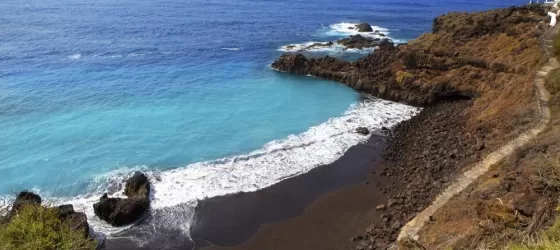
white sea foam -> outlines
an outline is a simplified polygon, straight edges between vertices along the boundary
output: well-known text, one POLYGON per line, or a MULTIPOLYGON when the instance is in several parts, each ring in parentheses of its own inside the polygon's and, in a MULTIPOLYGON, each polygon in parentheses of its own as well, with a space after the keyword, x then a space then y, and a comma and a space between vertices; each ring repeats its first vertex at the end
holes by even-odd
POLYGON ((69 54, 68 58, 73 60, 77 60, 81 58, 82 56, 82 54, 78 53, 70 55, 69 54))
POLYGON ((223 50, 235 51, 239 51, 241 49, 239 48, 220 48, 223 50))
POLYGON ((331 163, 337 159, 352 146, 364 141, 367 138, 353 132, 356 127, 367 127, 373 130, 385 126, 390 127, 416 114, 418 109, 405 105, 377 99, 371 99, 352 106, 343 116, 337 117, 297 135, 290 135, 286 139, 269 142, 260 149, 247 154, 205 162, 196 163, 182 168, 166 171, 157 174, 158 178, 154 183, 155 193, 153 203, 154 208, 173 206, 184 203, 196 204, 196 200, 240 192, 251 192, 267 187, 287 178, 305 173, 318 166, 331 163), (183 193, 177 190, 186 190, 183 193))
MULTIPOLYGON (((322 42, 312 41, 303 43, 289 44, 281 47, 277 50, 284 52, 323 52, 331 54, 340 54, 345 52, 356 53, 369 53, 376 49, 374 48, 376 47, 360 49, 348 49, 346 46, 333 42, 332 45, 327 45, 327 42, 322 42), (312 46, 317 44, 324 44, 321 46, 312 46)), ((385 38, 393 40, 389 35, 389 30, 378 26, 371 26, 374 32, 359 32, 355 28, 358 23, 343 22, 335 24, 329 26, 328 30, 323 35, 330 36, 344 37, 352 35, 361 35, 370 38, 384 39, 385 38)), ((399 40, 394 42, 398 43, 402 41, 399 40)))
POLYGON ((315 52, 321 52, 338 53, 342 53, 345 48, 345 46, 340 45, 336 43, 334 43, 331 45, 327 45, 326 46, 327 42, 320 42, 310 41, 312 42, 308 42, 299 44, 289 44, 281 47, 277 50, 284 52, 300 52, 304 51, 315 52), (323 46, 312 46, 315 44, 326 44, 323 46))
POLYGON ((115 228, 97 218, 94 214, 93 205, 103 193, 119 197, 123 197, 124 181, 136 171, 140 170, 146 172, 152 182, 152 216, 151 226, 155 230, 163 226, 184 232, 188 236, 195 208, 199 200, 234 193, 255 191, 270 186, 288 178, 303 174, 318 166, 331 163, 338 159, 351 147, 368 139, 354 132, 357 127, 366 127, 373 131, 378 130, 382 127, 391 127, 404 120, 408 119, 419 112, 418 108, 370 97, 367 99, 351 106, 342 116, 331 119, 300 134, 291 135, 284 139, 270 142, 259 149, 249 153, 210 161, 196 163, 176 169, 161 171, 150 170, 144 166, 120 169, 95 178, 92 182, 89 194, 76 197, 54 198, 45 198, 50 204, 73 204, 76 211, 84 212, 94 230, 109 236, 126 228, 115 228))
POLYGON ((341 45, 335 42, 331 45, 326 45, 326 42, 305 42, 307 43, 295 44, 290 44, 280 47, 277 51, 288 52, 321 52, 331 54, 341 54, 346 52, 353 53, 369 53, 375 50, 376 47, 365 48, 361 49, 354 48, 350 49, 343 45, 341 45), (325 44, 324 46, 312 46, 318 43, 325 44))
POLYGON ((363 36, 375 38, 384 38, 389 37, 389 30, 385 28, 377 26, 371 25, 373 32, 359 32, 355 27, 360 23, 341 22, 343 23, 338 23, 330 25, 328 30, 325 33, 325 35, 330 36, 344 36, 355 35, 359 34, 363 36))

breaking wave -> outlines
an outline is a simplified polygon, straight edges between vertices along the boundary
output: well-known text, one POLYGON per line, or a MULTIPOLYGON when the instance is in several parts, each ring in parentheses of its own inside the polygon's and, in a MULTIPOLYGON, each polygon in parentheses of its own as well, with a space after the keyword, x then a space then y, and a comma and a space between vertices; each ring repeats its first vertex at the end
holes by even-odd
MULTIPOLYGON (((373 131, 378 131, 383 127, 391 127, 402 121, 410 118, 419 112, 418 108, 370 97, 366 97, 363 101, 354 104, 340 117, 333 118, 300 134, 291 135, 284 139, 269 142, 260 149, 249 153, 215 160, 196 163, 175 169, 162 171, 150 169, 146 166, 138 166, 116 170, 97 177, 90 182, 89 194, 76 197, 45 197, 45 202, 55 205, 72 203, 76 211, 85 212, 92 229, 107 238, 129 227, 115 228, 97 218, 93 210, 93 205, 104 192, 112 196, 123 197, 124 181, 136 171, 144 171, 152 182, 152 218, 149 223, 151 229, 172 227, 188 236, 195 208, 199 200, 235 193, 257 191, 289 178, 306 173, 316 167, 334 162, 351 147, 368 139, 354 132, 357 127, 366 127, 373 131), (178 220, 172 218, 183 218, 178 220)), ((0 197, 5 200, 14 199, 9 197, 0 197)), ((33 190, 40 194, 40 190, 33 190)))

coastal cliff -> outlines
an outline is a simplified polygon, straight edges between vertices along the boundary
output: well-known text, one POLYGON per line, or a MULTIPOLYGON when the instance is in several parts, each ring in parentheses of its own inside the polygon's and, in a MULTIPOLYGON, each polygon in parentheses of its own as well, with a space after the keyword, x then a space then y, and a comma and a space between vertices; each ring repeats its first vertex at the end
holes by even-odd
POLYGON ((461 13, 453 13, 439 17, 434 20, 433 32, 422 36, 406 44, 398 45, 388 42, 379 45, 378 49, 369 55, 354 62, 343 61, 331 57, 307 58, 301 54, 284 54, 272 64, 272 68, 283 71, 301 75, 309 75, 341 82, 359 91, 385 99, 419 105, 428 105, 440 99, 478 97, 487 92, 493 90, 510 81, 517 75, 523 75, 534 69, 534 61, 539 54, 536 40, 541 30, 539 26, 546 15, 543 9, 537 6, 515 7, 473 14, 461 13))
POLYGON ((332 57, 308 58, 301 54, 284 54, 271 65, 276 70, 301 75, 308 75, 338 81, 359 91, 381 98, 426 107, 420 115, 395 127, 384 153, 384 163, 377 175, 390 179, 389 184, 374 186, 385 193, 388 202, 377 207, 382 213, 382 223, 369 226, 364 234, 353 238, 356 243, 356 249, 385 249, 395 242, 400 228, 418 213, 427 207, 455 176, 534 124, 538 112, 534 100, 533 76, 537 68, 545 59, 542 52, 540 39, 547 31, 546 8, 538 4, 476 13, 452 13, 435 18, 432 31, 406 44, 383 43, 372 53, 354 62, 343 61, 332 57))

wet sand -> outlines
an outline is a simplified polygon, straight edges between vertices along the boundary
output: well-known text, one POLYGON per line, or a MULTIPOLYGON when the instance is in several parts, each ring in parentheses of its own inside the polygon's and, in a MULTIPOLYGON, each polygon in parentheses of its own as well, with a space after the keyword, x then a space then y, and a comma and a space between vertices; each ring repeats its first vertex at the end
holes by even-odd
POLYGON ((195 249, 253 249, 257 250, 280 249, 292 250, 301 249, 311 250, 316 249, 338 249, 351 247, 353 243, 349 238, 363 232, 367 226, 380 220, 380 215, 374 208, 385 201, 376 186, 385 180, 373 173, 380 164, 382 151, 387 137, 374 135, 367 142, 353 147, 334 163, 316 168, 308 173, 288 179, 270 187, 254 192, 237 194, 213 198, 200 202, 196 210, 191 236, 195 243, 195 249))

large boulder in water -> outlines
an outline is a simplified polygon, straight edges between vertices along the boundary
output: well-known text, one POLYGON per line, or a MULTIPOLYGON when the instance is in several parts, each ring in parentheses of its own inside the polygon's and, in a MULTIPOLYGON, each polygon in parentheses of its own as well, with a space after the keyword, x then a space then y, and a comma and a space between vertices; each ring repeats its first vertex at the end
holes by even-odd
POLYGON ((360 127, 356 128, 355 132, 357 133, 366 136, 364 135, 369 135, 370 133, 369 129, 365 127, 360 127))
POLYGON ((144 174, 140 172, 136 172, 133 176, 126 181, 125 191, 125 195, 129 197, 140 197, 144 198, 149 199, 150 193, 150 183, 148 177, 144 174))
POLYGON ((373 32, 373 30, 370 24, 366 23, 361 23, 356 25, 356 29, 360 32, 373 32))
POLYGON ((149 201, 150 200, 138 197, 130 198, 109 198, 106 193, 101 197, 99 202, 94 204, 94 211, 97 216, 101 219, 109 223, 114 226, 122 226, 134 223, 136 221, 142 217, 149 209, 149 201))
POLYGON ((150 208, 150 183, 148 178, 141 172, 136 172, 133 176, 126 181, 125 194, 128 198, 111 198, 106 194, 103 195, 98 202, 93 205, 95 214, 101 219, 109 223, 114 226, 122 226, 134 223, 134 222, 143 217, 150 208))

